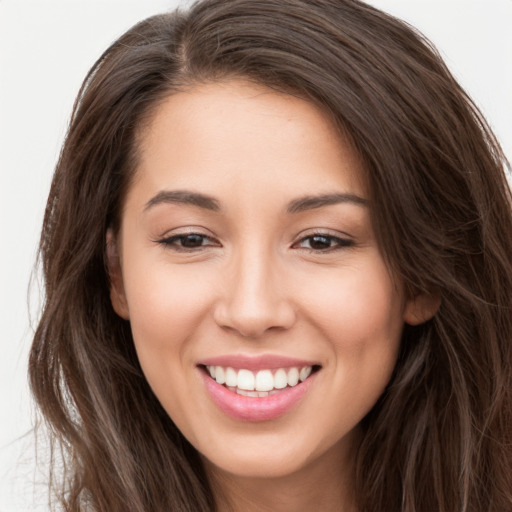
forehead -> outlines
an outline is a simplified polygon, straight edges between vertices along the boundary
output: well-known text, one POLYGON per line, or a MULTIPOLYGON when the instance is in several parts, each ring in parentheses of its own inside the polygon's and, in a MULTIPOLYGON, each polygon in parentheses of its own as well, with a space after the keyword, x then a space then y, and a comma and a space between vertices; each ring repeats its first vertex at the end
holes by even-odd
POLYGON ((226 184, 239 194, 253 195, 257 190, 280 190, 288 196, 301 195, 307 190, 313 193, 350 192, 364 195, 363 166, 357 154, 342 136, 328 116, 313 104, 297 97, 275 91, 266 87, 238 80, 226 82, 205 84, 171 95, 157 107, 150 121, 141 133, 137 182, 141 183, 149 193, 162 188, 198 189, 215 196, 226 184))

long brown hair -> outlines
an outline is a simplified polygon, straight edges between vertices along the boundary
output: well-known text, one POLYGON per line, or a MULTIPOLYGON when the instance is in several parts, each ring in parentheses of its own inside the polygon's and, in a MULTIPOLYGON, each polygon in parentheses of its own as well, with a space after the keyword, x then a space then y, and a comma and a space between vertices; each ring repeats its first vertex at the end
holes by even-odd
POLYGON ((238 76, 311 100, 331 116, 364 160, 376 234, 389 267, 402 278, 411 297, 420 292, 439 293, 443 301, 434 319, 420 326, 405 328, 395 372, 387 389, 363 422, 364 437, 357 456, 356 493, 360 512, 503 512, 512 510, 512 227, 511 196, 504 171, 508 166, 497 142, 480 113, 449 72, 429 42, 405 24, 357 0, 208 0, 195 3, 189 11, 154 16, 138 24, 117 40, 93 66, 80 91, 53 180, 45 216, 40 247, 47 297, 30 355, 31 387, 53 438, 64 454, 65 471, 57 486, 59 500, 65 511, 138 512, 201 511, 216 510, 213 496, 197 452, 181 434, 155 398, 138 365, 129 325, 112 311, 105 261, 106 230, 117 227, 124 194, 137 168, 137 136, 161 99, 186 86, 238 76))

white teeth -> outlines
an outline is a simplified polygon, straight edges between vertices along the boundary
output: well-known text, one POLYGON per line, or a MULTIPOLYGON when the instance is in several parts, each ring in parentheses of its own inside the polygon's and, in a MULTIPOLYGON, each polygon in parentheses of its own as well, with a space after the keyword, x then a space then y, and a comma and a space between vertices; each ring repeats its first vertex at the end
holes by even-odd
POLYGON ((255 379, 254 374, 250 371, 245 369, 241 369, 238 373, 238 382, 237 387, 242 390, 253 391, 255 384, 255 379))
POLYGON ((254 397, 258 397, 259 395, 259 393, 255 391, 249 391, 238 388, 237 387, 236 393, 245 396, 254 397))
POLYGON ((255 389, 258 391, 271 391, 274 387, 274 379, 270 370, 261 370, 256 374, 256 378, 255 389))
POLYGON ((224 369, 220 366, 216 366, 215 369, 215 380, 220 384, 224 384, 225 382, 225 374, 224 369))
POLYGON ((218 383, 225 386, 230 390, 246 396, 263 397, 272 395, 287 387, 292 387, 305 380, 312 374, 312 366, 284 368, 280 368, 276 370, 265 369, 255 372, 245 369, 236 370, 231 367, 211 366, 207 366, 206 368, 212 378, 218 383))
POLYGON ((237 387, 238 380, 237 373, 233 368, 229 367, 227 368, 226 369, 225 376, 225 380, 226 386, 237 387))
POLYGON ((299 378, 301 382, 302 382, 308 378, 311 373, 312 369, 312 367, 304 367, 300 369, 299 378))
POLYGON ((299 380, 299 372, 297 368, 293 367, 289 369, 287 376, 288 385, 290 386, 294 386, 298 384, 299 380))
POLYGON ((275 374, 274 377, 274 387, 277 389, 281 389, 285 388, 288 384, 286 371, 283 369, 278 369, 275 374))

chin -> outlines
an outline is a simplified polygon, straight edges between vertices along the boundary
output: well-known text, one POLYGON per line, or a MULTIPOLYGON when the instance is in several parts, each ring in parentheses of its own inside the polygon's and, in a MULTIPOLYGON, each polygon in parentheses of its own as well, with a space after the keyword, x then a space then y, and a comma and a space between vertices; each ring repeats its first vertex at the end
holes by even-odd
POLYGON ((256 479, 269 478, 273 479, 280 478, 284 478, 298 472, 307 466, 307 460, 295 457, 283 456, 275 452, 271 454, 266 451, 261 451, 258 453, 233 453, 232 456, 218 457, 210 459, 203 456, 203 460, 207 468, 217 472, 226 473, 241 478, 249 478, 256 479))
POLYGON ((309 435, 305 437, 298 431, 289 431, 284 440, 282 436, 271 435, 261 436, 256 435, 251 437, 241 436, 226 444, 227 450, 205 450, 202 455, 206 468, 214 472, 218 471, 242 478, 284 478, 291 475, 321 467, 338 467, 341 461, 354 454, 354 447, 358 447, 359 430, 355 429, 341 439, 315 439, 309 435))

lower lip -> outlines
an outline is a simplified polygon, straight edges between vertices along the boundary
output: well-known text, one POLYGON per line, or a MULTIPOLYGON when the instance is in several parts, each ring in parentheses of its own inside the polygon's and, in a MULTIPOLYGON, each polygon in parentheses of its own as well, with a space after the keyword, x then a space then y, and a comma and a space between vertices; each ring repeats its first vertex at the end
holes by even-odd
POLYGON ((234 419, 255 422, 272 420, 284 415, 292 409, 304 396, 311 386, 316 375, 316 372, 299 384, 293 387, 287 388, 275 394, 265 397, 250 397, 238 394, 229 390, 224 386, 219 384, 200 368, 200 372, 207 390, 215 404, 226 414, 234 419))

